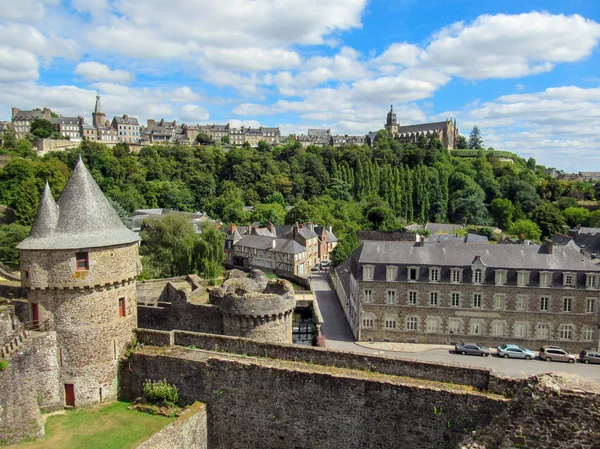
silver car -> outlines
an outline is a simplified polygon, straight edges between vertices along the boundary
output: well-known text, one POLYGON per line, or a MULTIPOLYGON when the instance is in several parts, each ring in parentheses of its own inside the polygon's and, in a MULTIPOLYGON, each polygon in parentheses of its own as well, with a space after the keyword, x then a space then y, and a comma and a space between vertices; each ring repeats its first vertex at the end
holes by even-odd
POLYGON ((457 343, 455 346, 455 351, 457 354, 470 355, 476 355, 486 357, 490 355, 490 351, 488 347, 478 345, 474 343, 457 343))
POLYGON ((542 360, 549 361, 559 361, 571 363, 575 363, 577 357, 558 347, 554 346, 545 346, 541 348, 540 347, 539 356, 542 360))
POLYGON ((514 344, 504 344, 497 347, 497 353, 499 357, 508 358, 519 358, 529 360, 535 359, 535 353, 530 350, 514 344))

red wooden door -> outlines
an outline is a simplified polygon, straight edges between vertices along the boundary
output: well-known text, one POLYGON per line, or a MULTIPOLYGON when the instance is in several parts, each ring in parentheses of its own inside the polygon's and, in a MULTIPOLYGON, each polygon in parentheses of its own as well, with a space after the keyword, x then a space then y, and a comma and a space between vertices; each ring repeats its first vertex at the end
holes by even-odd
POLYGON ((65 405, 68 406, 75 407, 75 397, 74 384, 64 384, 65 392, 65 405))
POLYGON ((39 309, 38 304, 34 303, 32 303, 31 306, 32 318, 32 322, 33 326, 37 327, 39 324, 39 309))

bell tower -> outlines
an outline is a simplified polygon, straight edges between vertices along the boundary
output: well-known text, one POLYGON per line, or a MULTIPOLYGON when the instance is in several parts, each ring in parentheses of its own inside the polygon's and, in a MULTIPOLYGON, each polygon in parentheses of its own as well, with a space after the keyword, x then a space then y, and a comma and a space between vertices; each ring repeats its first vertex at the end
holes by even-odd
POLYGON ((98 96, 97 94, 94 112, 92 114, 92 122, 93 127, 97 128, 105 126, 106 118, 106 114, 103 112, 99 94, 98 96))
POLYGON ((398 125, 396 115, 393 110, 393 106, 392 104, 390 110, 387 115, 387 119, 385 127, 386 130, 391 137, 396 137, 398 133, 398 125))

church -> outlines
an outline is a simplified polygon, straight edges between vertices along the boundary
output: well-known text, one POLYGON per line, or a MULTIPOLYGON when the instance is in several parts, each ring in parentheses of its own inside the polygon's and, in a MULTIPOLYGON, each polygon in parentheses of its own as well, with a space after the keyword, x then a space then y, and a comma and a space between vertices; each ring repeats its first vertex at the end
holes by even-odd
POLYGON ((450 150, 455 149, 458 139, 458 129, 456 125, 456 120, 445 119, 447 121, 411 125, 399 126, 396 115, 393 110, 393 104, 387 115, 387 119, 385 128, 389 135, 398 141, 403 144, 412 143, 416 143, 420 137, 428 137, 439 138, 443 145, 450 150))

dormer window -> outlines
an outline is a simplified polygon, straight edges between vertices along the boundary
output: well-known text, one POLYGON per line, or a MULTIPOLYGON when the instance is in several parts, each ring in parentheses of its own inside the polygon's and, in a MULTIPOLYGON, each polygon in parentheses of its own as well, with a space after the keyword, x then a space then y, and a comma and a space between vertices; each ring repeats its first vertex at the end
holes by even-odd
POLYGON ((505 270, 496 270, 495 273, 495 284, 498 285, 505 285, 506 283, 507 275, 507 271, 505 270))
POLYGON ((440 279, 440 269, 438 268, 430 268, 429 271, 429 280, 432 282, 438 282, 440 279))
POLYGON ((397 267, 395 266, 387 266, 386 269, 386 281, 391 282, 396 281, 397 277, 397 267))
POLYGON ((474 271, 473 278, 473 283, 478 284, 482 284, 483 282, 483 271, 479 269, 477 269, 474 271))
POLYGON ((462 269, 454 268, 452 269, 451 270, 451 282, 454 283, 458 283, 462 282, 462 269))
POLYGON ((78 271, 82 271, 89 270, 89 253, 87 252, 78 252, 80 253, 76 253, 76 270, 78 271))
POLYGON ((517 285, 520 286, 528 286, 529 284, 529 272, 527 271, 518 271, 517 274, 517 285))
POLYGON ((365 265, 364 267, 363 265, 363 280, 366 281, 371 281, 373 280, 374 270, 374 266, 370 265, 370 266, 365 265))
POLYGON ((563 273, 563 285, 566 287, 573 287, 575 283, 575 277, 573 273, 563 273))
POLYGON ((540 276, 539 285, 541 287, 551 287, 552 285, 552 273, 550 272, 540 272, 540 276))
POLYGON ((418 279, 418 268, 416 267, 409 267, 408 270, 407 275, 407 279, 410 281, 417 281, 418 279))
POLYGON ((598 285, 598 275, 590 273, 586 273, 586 288, 591 289, 596 289, 598 285))

